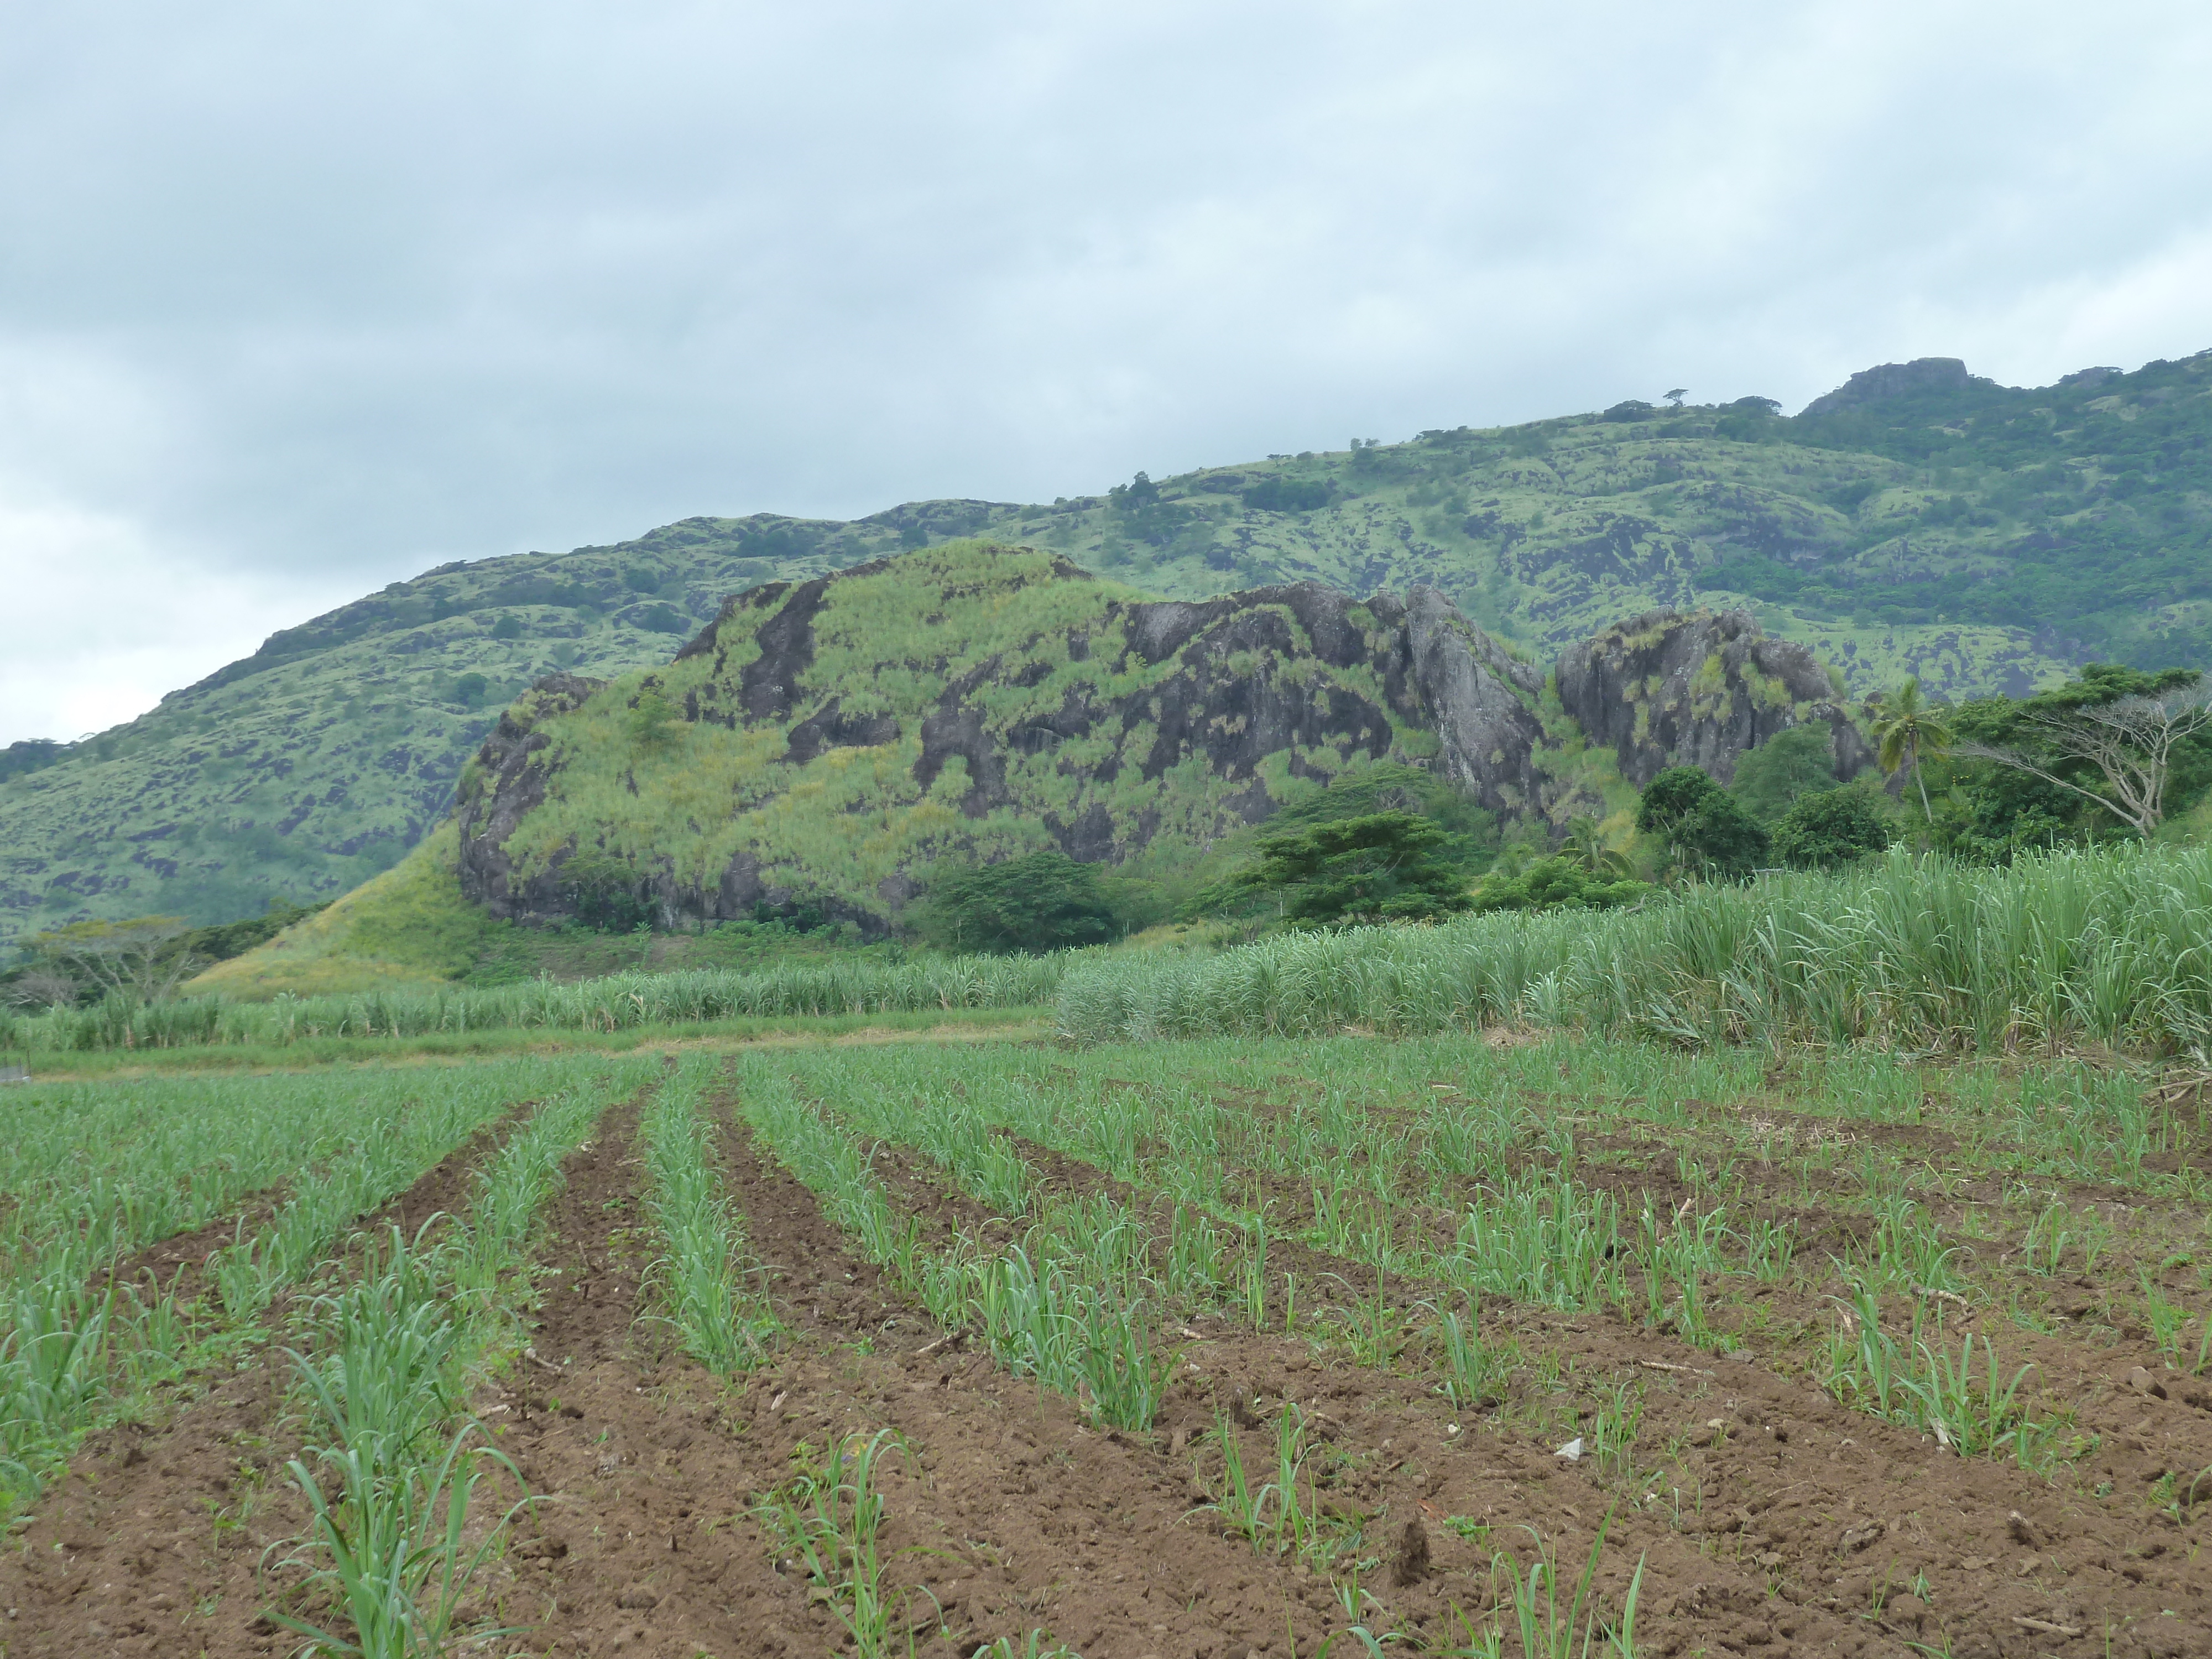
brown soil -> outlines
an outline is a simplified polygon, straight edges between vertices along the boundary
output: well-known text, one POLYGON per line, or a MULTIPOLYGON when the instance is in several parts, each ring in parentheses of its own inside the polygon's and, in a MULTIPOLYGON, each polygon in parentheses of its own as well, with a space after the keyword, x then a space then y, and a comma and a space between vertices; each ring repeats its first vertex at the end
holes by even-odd
MULTIPOLYGON (((1528 1431, 1450 1429, 1443 1405, 1419 1381, 1314 1358, 1310 1346, 1216 1326, 1191 1339, 1165 1413, 1150 1437, 1097 1431, 1073 1407, 945 1340, 846 1249, 806 1191, 735 1138, 730 1172, 792 1340, 769 1367, 727 1387, 640 1351, 611 1208, 629 1189, 611 1144, 572 1216, 594 1289, 540 1330, 539 1352, 571 1359, 515 1433, 541 1489, 557 1493, 522 1557, 514 1614, 542 1616, 541 1651, 733 1656, 833 1652, 840 1629, 744 1511, 754 1495, 788 1475, 796 1449, 889 1428, 904 1437, 915 1464, 885 1480, 893 1581, 912 1585, 917 1652, 969 1652, 983 1639, 1046 1627, 1094 1659, 1157 1655, 1306 1656, 1347 1622, 1325 1580, 1223 1536, 1199 1505, 1209 1455, 1193 1447, 1220 1405, 1251 1425, 1239 1437, 1255 1468, 1273 1455, 1273 1418, 1291 1398, 1328 1443, 1322 1506, 1368 1519, 1367 1624, 1444 1642, 1454 1607, 1486 1608, 1492 1549, 1528 1551, 1524 1524, 1540 1528, 1572 1572, 1614 1495, 1587 1466, 1563 1462, 1528 1431), (959 1642, 938 1635, 939 1605, 959 1642)), ((1568 1359, 1582 1380, 1620 1375, 1650 1385, 1645 1442, 1698 1433, 1679 1528, 1673 1494, 1616 1516, 1600 1581, 1616 1601, 1636 1559, 1647 1562, 1641 1626, 1646 1651, 1893 1652, 1949 1636, 1955 1653, 2100 1652, 2105 1620, 2123 1621, 2116 1651, 2191 1652, 2207 1638, 2187 1618, 2199 1603, 2186 1566, 2188 1535, 2081 1510, 2015 1470, 1960 1461, 1750 1363, 1718 1361, 1613 1322, 1521 1315, 1522 1340, 1568 1359), (1931 1601, 1909 1594, 1924 1571, 1931 1601)), ((933 1219, 963 1202, 903 1155, 878 1164, 933 1219)), ((1048 1155, 1035 1161, 1052 1182, 1085 1185, 1084 1165, 1048 1155)))
MULTIPOLYGON (((2122 1387, 2106 1397, 2144 1419, 2143 1450, 2112 1460, 2117 1496, 2102 1503, 1988 1460, 1966 1461, 1838 1404, 1767 1361, 1717 1358, 1608 1319, 1489 1306, 1482 1323, 1565 1368, 1555 1425, 1519 1411, 1457 1425, 1413 1364, 1401 1375, 1214 1320, 1184 1334, 1164 1411, 1149 1435, 1109 1431, 942 1332, 850 1250, 806 1190, 726 1126, 727 1174, 787 1339, 757 1373, 724 1382, 674 1353, 645 1287, 649 1254, 638 1226, 634 1106, 618 1109, 567 1166, 534 1354, 482 1408, 544 1501, 484 1585, 484 1614, 533 1627, 526 1645, 544 1655, 815 1656, 839 1649, 841 1626, 750 1512, 756 1498, 840 1437, 893 1430, 908 1450, 886 1466, 884 1555, 918 1653, 941 1659, 1041 1626, 1094 1659, 1308 1659, 1351 1622, 1327 1578, 1229 1537, 1202 1511, 1220 1462, 1201 1437, 1225 1412, 1259 1480, 1272 1468, 1277 1418, 1293 1402, 1316 1435, 1317 1507, 1364 1536, 1364 1623, 1439 1647, 1461 1640, 1453 1613, 1491 1606, 1492 1551, 1529 1556, 1531 1527, 1549 1540, 1571 1589, 1602 1517, 1614 1512, 1598 1581, 1608 1606, 1644 1561, 1640 1647, 1647 1655, 1951 1652, 1958 1656, 2212 1653, 2207 1577, 2195 1565, 2206 1526, 2143 1512, 2143 1474, 2196 1441, 2205 1412, 2122 1387), (1638 1465, 1680 1470, 1646 1503, 1553 1449, 1603 1381, 1640 1382, 1646 1404, 1638 1465)), ((217 1390, 163 1433, 120 1431, 89 1454, 0 1565, 8 1654, 268 1654, 286 1645, 255 1625, 254 1560, 283 1518, 268 1504, 227 1528, 205 1514, 266 1477, 275 1381, 265 1367, 217 1390)), ((973 1206, 919 1159, 888 1148, 878 1171, 933 1236, 977 1223, 973 1206)), ((1047 1180, 1077 1190, 1111 1182, 1081 1162, 1024 1147, 1047 1180)), ((1304 1273, 1358 1269, 1306 1250, 1304 1273)))
MULTIPOLYGON (((2035 1338, 1985 1314, 2009 1369, 2031 1361, 2098 1443, 2060 1488, 1992 1460, 1958 1460, 1922 1437, 1869 1418, 1751 1358, 1721 1360, 1603 1316, 1566 1318, 1489 1300, 1483 1321, 1565 1362, 1583 1387, 1614 1378, 1644 1384, 1648 1406, 1638 1466, 1661 1462, 1660 1448, 1676 1437, 1705 1441, 1686 1461, 1686 1534, 1716 1540, 1705 1550, 1753 1566, 1757 1595, 1843 1620, 1856 1641, 1873 1631, 1921 1642, 1948 1633, 1955 1653, 2054 1650, 2065 1638, 2040 1626, 2082 1628, 2084 1651, 2100 1651, 2107 1624, 2117 1632, 2113 1652, 2212 1653, 2212 1607, 2189 1563, 2206 1529, 2199 1518, 2212 1504, 2212 1391, 2165 1372, 2148 1346, 2118 1352, 2057 1338, 2035 1338), (2172 1474, 2185 1496, 2199 1470, 2209 1471, 2186 1526, 2144 1508, 2142 1496, 2161 1475, 2172 1474), (1909 1585, 1926 1572, 1933 1601, 1885 1595, 1881 1618, 1870 1611, 1882 1584, 1909 1585), (2100 1501, 2088 1489, 2101 1480, 2113 1495, 2100 1501), (1729 1424, 1717 1437, 1705 1425, 1716 1416, 1729 1424), (1969 1632, 1990 1633, 1978 1649, 1969 1632)), ((1311 1249, 1270 1244, 1271 1264, 1301 1273, 1301 1304, 1343 1304, 1349 1286, 1372 1284, 1372 1272, 1311 1249)), ((1077 1192, 1103 1189, 1140 1205, 1144 1195, 1077 1159, 1024 1140, 1022 1152, 1050 1185, 1077 1192)), ((1764 1290, 1784 1324, 1830 1312, 1812 1299, 1764 1290)), ((1682 1641, 1732 1646, 1752 1632, 1695 1622, 1682 1641)), ((1346 1378, 1372 1409, 1394 1380, 1360 1370, 1346 1378)), ((1401 1310, 1423 1289, 1389 1279, 1383 1294, 1401 1310)), ((1417 1389, 1395 1402, 1408 1413, 1435 1407, 1417 1389)), ((1563 1419, 1551 1441, 1565 1442, 1577 1429, 1563 1419)), ((1496 1431, 1510 1443, 1530 1437, 1502 1425, 1496 1431)), ((1655 1554, 1650 1590, 1666 1587, 1655 1554)), ((1953 1321, 1951 1344, 1973 1322, 1953 1321)))
MULTIPOLYGON (((282 1474, 296 1439, 285 1434, 283 1401, 291 1367, 279 1344, 244 1360, 228 1377, 197 1379, 205 1394, 185 1401, 165 1425, 132 1421, 92 1437, 0 1554, 0 1654, 9 1659, 75 1658, 88 1655, 270 1654, 293 1650, 259 1615, 267 1601, 257 1573, 266 1546, 296 1533, 304 1517, 282 1474)), ((512 1115, 481 1129, 391 1203, 357 1224, 364 1232, 398 1224, 410 1232, 433 1214, 455 1212, 470 1200, 476 1168, 502 1139, 512 1115)), ((175 1250, 186 1271, 198 1271, 182 1241, 170 1240, 155 1250, 175 1250)), ((283 1316, 281 1304, 265 1317, 274 1326, 283 1316)))

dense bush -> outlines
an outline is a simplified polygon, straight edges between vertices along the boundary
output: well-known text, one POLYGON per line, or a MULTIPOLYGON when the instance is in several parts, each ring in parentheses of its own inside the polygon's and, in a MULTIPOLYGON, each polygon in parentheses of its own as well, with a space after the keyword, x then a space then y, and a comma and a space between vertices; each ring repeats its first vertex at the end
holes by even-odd
POLYGON ((560 892, 579 924, 596 931, 625 933, 650 924, 655 913, 643 877, 629 861, 595 852, 581 852, 570 855, 559 868, 560 892))
POLYGON ((947 950, 996 952, 1041 952, 1109 942, 1122 931, 1121 921, 1102 886, 1097 866, 1074 861, 1056 850, 1047 849, 988 866, 948 869, 933 876, 915 921, 928 941, 947 950))
POLYGON ((1747 874, 1763 860, 1769 850, 1767 832, 1734 799, 1698 767, 1677 765, 1661 771, 1642 793, 1636 821, 1638 832, 1656 835, 1666 842, 1679 866, 1694 874, 1731 878, 1747 874))
POLYGON ((1516 875, 1497 875, 1486 878, 1476 890, 1473 908, 1479 912, 1565 908, 1607 909, 1640 902, 1654 891, 1650 883, 1595 873, 1563 856, 1539 859, 1516 875))
POLYGON ((1773 854, 1786 865, 1802 869, 1835 869, 1882 851, 1892 842, 1890 818, 1870 791, 1856 787, 1837 788, 1801 796, 1783 816, 1772 836, 1773 854))
POLYGON ((1318 479, 1297 479, 1271 474, 1242 492, 1242 501, 1247 508, 1280 513, 1299 513, 1315 511, 1328 504, 1331 490, 1328 481, 1318 479))
POLYGON ((1802 796, 1837 788, 1832 738, 1825 726, 1804 725, 1788 728, 1738 757, 1729 792, 1750 817, 1771 830, 1802 796))

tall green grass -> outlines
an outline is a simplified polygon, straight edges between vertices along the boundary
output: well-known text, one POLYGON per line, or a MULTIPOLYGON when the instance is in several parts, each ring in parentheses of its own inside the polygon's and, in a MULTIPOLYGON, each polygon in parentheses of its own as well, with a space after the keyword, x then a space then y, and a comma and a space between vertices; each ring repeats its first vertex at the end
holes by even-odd
POLYGON ((1091 1042, 1249 1034, 1307 1036, 1356 1029, 1401 1036, 1504 1023, 1646 1036, 1691 1046, 1800 1040, 1951 1052, 2095 1042, 2132 1049, 2202 1053, 2212 1043, 2212 849, 2124 848, 2055 853, 1987 870, 1896 853, 1859 873, 1769 877, 1749 885, 1706 887, 1638 912, 1487 915, 1432 928, 1372 928, 1267 939, 1209 959, 1094 957, 1071 965, 1057 1006, 1064 1034, 1091 1042))
POLYGON ((161 1049, 197 1045, 287 1046, 326 1038, 407 1037, 496 1030, 605 1031, 739 1018, 840 1016, 1020 1006, 1048 1003, 1060 988, 1067 957, 935 957, 902 963, 837 961, 786 965, 754 972, 708 969, 666 974, 633 973, 566 985, 546 980, 504 987, 400 988, 344 995, 246 1002, 216 995, 139 1005, 115 997, 88 1008, 54 1011, 27 1019, 0 1013, 0 1047, 51 1051, 161 1049))

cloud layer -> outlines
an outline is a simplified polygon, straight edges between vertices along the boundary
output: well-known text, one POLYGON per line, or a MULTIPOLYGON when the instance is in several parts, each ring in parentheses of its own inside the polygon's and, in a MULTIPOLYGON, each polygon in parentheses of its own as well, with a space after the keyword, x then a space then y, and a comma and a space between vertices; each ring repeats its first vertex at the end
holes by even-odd
POLYGON ((404 3, 344 11, 234 3, 36 9, 11 21, 0 72, 0 563, 40 618, 0 666, 0 742, 104 726, 253 647, 269 629, 442 560, 616 538, 693 512, 860 514, 920 495, 1050 499, 1127 476, 1440 426, 1520 420, 1687 386, 1698 399, 1761 392, 1795 406, 1871 362, 1947 354, 2013 384, 2212 345, 2212 127, 2200 118, 2212 26, 2200 7, 1832 4, 1512 9, 1444 4, 963 6, 404 3))

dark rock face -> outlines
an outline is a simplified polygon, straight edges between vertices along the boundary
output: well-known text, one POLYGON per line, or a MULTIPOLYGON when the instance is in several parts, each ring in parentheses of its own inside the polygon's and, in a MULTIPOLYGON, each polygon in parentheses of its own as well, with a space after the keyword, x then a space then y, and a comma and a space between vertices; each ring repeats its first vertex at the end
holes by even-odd
POLYGON ((1543 685, 1540 671, 1513 659, 1494 640, 1468 622, 1437 590, 1418 586, 1411 593, 1401 627, 1412 684, 1426 724, 1437 732, 1439 747, 1431 768, 1489 809, 1507 816, 1527 813, 1540 804, 1540 783, 1534 757, 1547 740, 1531 704, 1543 685))
POLYGON ((1901 364, 1881 365, 1855 373, 1843 386, 1809 403, 1801 413, 1804 416, 1820 416, 1923 392, 1965 391, 1976 386, 1995 386, 1993 380, 1971 375, 1961 360, 1948 358, 1922 358, 1901 364))
POLYGON ((1723 783, 1731 781, 1737 757, 1787 727, 1815 720, 1827 726, 1838 778, 1851 777, 1874 757, 1869 744, 1848 715, 1828 675, 1803 645, 1767 638, 1748 612, 1655 611, 1616 625, 1563 655, 1555 672, 1561 705, 1590 738, 1615 749, 1622 775, 1640 788, 1669 764, 1695 764, 1723 783))
POLYGON ((556 874, 549 872, 527 881, 517 880, 505 844, 525 816, 544 800, 550 772, 536 757, 550 745, 550 739, 536 728, 539 720, 580 708, 605 682, 558 672, 541 680, 502 714, 461 781, 457 803, 460 845, 459 872, 462 890, 503 921, 529 915, 555 915, 563 910, 556 874))
MULTIPOLYGON (((1134 697, 1099 702, 1073 696, 1056 711, 1002 739, 988 730, 975 701, 985 686, 1015 679, 1022 667, 995 659, 948 687, 923 723, 915 781, 927 788, 955 755, 963 758, 970 784, 961 809, 973 819, 1015 803, 1006 781, 1006 750, 1035 755, 1106 730, 1127 737, 1147 720, 1155 728, 1149 747, 1109 760, 1096 775, 1106 781, 1131 764, 1148 781, 1194 757, 1223 779, 1255 781, 1240 797, 1250 822, 1272 811, 1273 800, 1255 781, 1261 762, 1285 749, 1323 747, 1382 760, 1393 751, 1393 722, 1437 731, 1441 746, 1432 764, 1493 811, 1513 811, 1536 795, 1529 759, 1541 727, 1497 677, 1507 669, 1531 696, 1541 679, 1534 670, 1515 661, 1433 590, 1417 589, 1412 606, 1377 595, 1358 617, 1358 600, 1315 583, 1251 590, 1200 603, 1141 603, 1127 610, 1127 657, 1151 667, 1175 660, 1175 671, 1134 697), (1297 668, 1303 660, 1372 672, 1384 692, 1379 703, 1335 685, 1316 693, 1297 668)), ((1045 820, 1070 856, 1092 860, 1124 856, 1139 848, 1095 809, 1071 822, 1045 820)))

